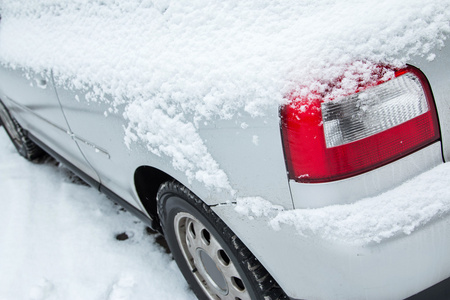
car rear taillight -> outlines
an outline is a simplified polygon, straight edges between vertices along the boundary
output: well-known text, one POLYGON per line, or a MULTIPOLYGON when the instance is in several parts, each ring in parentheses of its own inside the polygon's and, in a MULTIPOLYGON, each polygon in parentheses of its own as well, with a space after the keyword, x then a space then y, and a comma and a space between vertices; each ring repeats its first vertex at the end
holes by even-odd
POLYGON ((324 182, 347 178, 379 167, 409 154, 434 142, 440 138, 436 112, 430 88, 424 75, 416 68, 409 67, 395 72, 393 79, 385 81, 380 80, 371 86, 361 87, 355 92, 338 100, 324 101, 320 95, 297 96, 281 109, 283 140, 286 160, 290 178, 300 182, 324 182))

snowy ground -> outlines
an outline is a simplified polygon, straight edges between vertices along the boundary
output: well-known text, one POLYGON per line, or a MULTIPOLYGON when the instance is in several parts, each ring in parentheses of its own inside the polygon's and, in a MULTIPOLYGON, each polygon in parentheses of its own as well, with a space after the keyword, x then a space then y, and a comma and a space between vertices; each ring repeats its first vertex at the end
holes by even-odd
POLYGON ((49 160, 40 164, 32 164, 19 156, 1 127, 0 132, 0 191, 2 206, 0 213, 0 300, 40 299, 106 299, 110 300, 143 299, 196 299, 172 259, 155 240, 157 236, 147 234, 144 225, 130 214, 121 210, 103 195, 86 185, 73 183, 73 177, 67 169, 57 166, 54 161, 49 160), (131 238, 122 241, 116 240, 116 235, 124 232, 131 238))

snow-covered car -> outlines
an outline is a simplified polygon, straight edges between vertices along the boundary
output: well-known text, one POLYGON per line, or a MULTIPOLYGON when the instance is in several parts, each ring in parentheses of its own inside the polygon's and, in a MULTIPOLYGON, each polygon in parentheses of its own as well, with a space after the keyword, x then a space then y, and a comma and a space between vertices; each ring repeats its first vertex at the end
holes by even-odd
POLYGON ((62 162, 92 186, 99 189, 156 230, 162 232, 181 271, 199 299, 404 299, 450 277, 450 201, 445 161, 450 160, 450 47, 444 44, 450 33, 450 1, 425 2, 416 0, 372 1, 161 1, 5 0, 1 1, 0 46, 0 120, 21 156, 33 161, 48 153, 62 162))

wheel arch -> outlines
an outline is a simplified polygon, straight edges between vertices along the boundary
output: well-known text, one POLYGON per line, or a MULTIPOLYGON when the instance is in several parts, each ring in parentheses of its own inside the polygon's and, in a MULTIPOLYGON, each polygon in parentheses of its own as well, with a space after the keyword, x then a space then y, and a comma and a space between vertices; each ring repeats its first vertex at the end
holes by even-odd
POLYGON ((145 210, 149 214, 153 221, 154 227, 157 227, 153 229, 160 231, 159 216, 158 218, 157 209, 156 196, 159 188, 163 183, 168 181, 175 180, 173 177, 162 171, 154 167, 145 165, 139 167, 135 170, 134 177, 134 183, 137 194, 145 210))

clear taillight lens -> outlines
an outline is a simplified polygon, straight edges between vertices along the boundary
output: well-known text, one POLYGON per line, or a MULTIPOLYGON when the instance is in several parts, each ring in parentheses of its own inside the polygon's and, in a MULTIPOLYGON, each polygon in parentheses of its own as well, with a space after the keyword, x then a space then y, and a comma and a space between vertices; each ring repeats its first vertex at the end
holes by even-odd
POLYGON ((341 179, 360 174, 386 164, 411 153, 439 139, 438 123, 430 88, 424 75, 412 66, 396 72, 395 78, 367 88, 361 87, 360 91, 338 100, 325 102, 318 96, 292 99, 291 103, 282 109, 282 127, 286 159, 290 178, 300 182, 323 182, 341 179))

